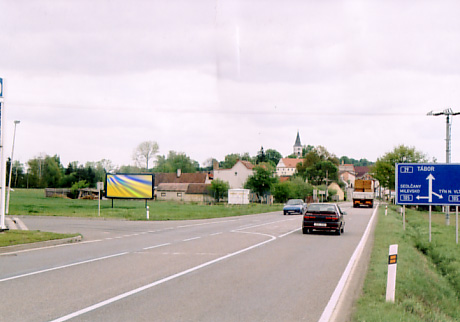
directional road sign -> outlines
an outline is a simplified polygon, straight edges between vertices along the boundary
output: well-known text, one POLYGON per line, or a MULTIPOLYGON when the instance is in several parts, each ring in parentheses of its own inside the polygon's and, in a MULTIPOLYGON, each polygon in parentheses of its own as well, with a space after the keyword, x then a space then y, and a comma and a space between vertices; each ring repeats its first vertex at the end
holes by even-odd
POLYGON ((406 205, 460 205, 460 164, 422 164, 404 163, 396 165, 396 198, 397 204, 406 205))

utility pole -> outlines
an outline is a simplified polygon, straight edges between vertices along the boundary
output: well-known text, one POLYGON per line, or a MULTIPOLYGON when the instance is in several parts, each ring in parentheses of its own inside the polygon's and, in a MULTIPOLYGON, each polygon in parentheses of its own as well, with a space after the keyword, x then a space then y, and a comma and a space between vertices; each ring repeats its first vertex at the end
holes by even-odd
MULTIPOLYGON (((429 116, 438 116, 445 115, 446 117, 446 162, 447 164, 451 163, 451 131, 452 117, 460 114, 460 112, 455 112, 450 108, 448 108, 441 112, 435 112, 431 111, 426 114, 429 116)), ((450 225, 449 206, 447 206, 446 215, 446 225, 450 225)))

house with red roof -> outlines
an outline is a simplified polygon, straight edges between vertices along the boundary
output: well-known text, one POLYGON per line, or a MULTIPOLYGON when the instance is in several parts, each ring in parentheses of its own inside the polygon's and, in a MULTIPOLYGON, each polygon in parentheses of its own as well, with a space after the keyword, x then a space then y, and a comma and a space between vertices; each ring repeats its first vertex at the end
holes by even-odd
POLYGON ((282 158, 278 163, 276 169, 276 173, 280 178, 283 177, 290 177, 296 173, 297 171, 297 164, 302 163, 303 159, 282 158))

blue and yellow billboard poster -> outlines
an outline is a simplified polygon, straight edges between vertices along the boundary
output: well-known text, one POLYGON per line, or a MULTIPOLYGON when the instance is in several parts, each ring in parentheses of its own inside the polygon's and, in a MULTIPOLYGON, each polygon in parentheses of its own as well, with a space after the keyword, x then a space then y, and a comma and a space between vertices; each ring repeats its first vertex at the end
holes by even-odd
POLYGON ((154 183, 154 174, 106 174, 106 198, 142 199, 153 199, 154 183))

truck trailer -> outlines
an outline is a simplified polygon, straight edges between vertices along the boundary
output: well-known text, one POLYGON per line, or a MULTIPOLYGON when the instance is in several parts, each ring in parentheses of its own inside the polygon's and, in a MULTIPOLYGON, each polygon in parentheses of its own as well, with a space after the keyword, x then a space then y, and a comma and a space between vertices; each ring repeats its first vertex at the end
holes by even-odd
POLYGON ((354 191, 352 196, 353 202, 353 208, 357 208, 361 206, 366 206, 373 209, 374 201, 374 180, 365 180, 359 179, 355 181, 355 186, 354 191))

